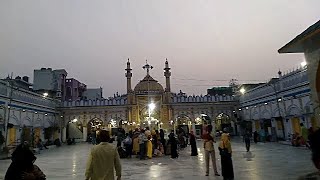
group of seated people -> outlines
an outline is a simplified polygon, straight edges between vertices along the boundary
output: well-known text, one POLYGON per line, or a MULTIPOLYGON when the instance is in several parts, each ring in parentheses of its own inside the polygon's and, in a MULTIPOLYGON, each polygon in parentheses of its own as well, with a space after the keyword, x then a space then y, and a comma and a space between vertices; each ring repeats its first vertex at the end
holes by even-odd
POLYGON ((309 148, 310 146, 310 138, 314 132, 313 128, 311 127, 307 130, 306 134, 302 129, 302 133, 301 134, 297 132, 294 134, 292 136, 291 142, 292 146, 296 146, 297 147, 301 146, 305 146, 309 148))
POLYGON ((121 130, 117 135, 117 145, 119 154, 121 158, 130 157, 132 157, 132 155, 136 155, 142 159, 146 157, 150 159, 150 158, 155 157, 160 157, 164 155, 169 155, 171 152, 171 145, 170 141, 166 141, 164 137, 164 131, 160 129, 160 133, 158 130, 151 130, 151 131, 147 128, 145 129, 137 129, 134 131, 129 131, 128 133, 124 134, 125 132, 121 130))

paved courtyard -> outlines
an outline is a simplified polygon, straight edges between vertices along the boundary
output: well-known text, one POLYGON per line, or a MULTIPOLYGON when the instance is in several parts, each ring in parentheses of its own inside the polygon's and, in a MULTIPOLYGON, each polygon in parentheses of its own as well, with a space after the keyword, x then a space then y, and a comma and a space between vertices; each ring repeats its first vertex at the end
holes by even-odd
MULTIPOLYGON (((276 180, 287 179, 296 179, 300 176, 312 172, 316 172, 310 160, 310 151, 302 148, 295 148, 291 146, 283 145, 276 143, 261 143, 252 146, 252 154, 247 154, 243 144, 239 141, 233 140, 233 159, 235 175, 235 179, 240 180, 267 180, 272 179, 276 180)), ((135 158, 131 159, 122 159, 123 171, 123 179, 135 180, 142 179, 154 180, 162 179, 160 180, 183 179, 187 180, 202 179, 223 179, 219 177, 212 176, 212 170, 209 177, 204 176, 205 172, 202 145, 201 141, 198 141, 199 157, 193 157, 189 156, 190 150, 191 149, 187 148, 181 152, 179 159, 173 160, 168 157, 157 158, 141 161, 135 158)), ((49 180, 53 180, 84 179, 84 172, 88 153, 92 145, 84 143, 75 145, 62 147, 47 150, 38 155, 36 163, 44 172, 49 180)), ((10 160, 0 160, 0 179, 4 179, 4 174, 10 163, 10 160)), ((217 164, 220 172, 220 161, 220 157, 217 164)), ((218 157, 218 151, 216 151, 218 157)))

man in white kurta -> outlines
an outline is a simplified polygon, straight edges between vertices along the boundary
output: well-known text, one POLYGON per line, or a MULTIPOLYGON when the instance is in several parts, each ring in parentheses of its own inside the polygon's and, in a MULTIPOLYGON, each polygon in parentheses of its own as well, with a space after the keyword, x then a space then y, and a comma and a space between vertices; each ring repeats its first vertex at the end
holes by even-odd
POLYGON ((114 171, 116 171, 116 175, 118 180, 122 179, 121 178, 121 167, 119 155, 117 149, 112 145, 108 143, 110 139, 109 132, 102 130, 99 135, 99 137, 101 141, 101 143, 93 147, 89 155, 85 174, 87 180, 114 180, 114 171))

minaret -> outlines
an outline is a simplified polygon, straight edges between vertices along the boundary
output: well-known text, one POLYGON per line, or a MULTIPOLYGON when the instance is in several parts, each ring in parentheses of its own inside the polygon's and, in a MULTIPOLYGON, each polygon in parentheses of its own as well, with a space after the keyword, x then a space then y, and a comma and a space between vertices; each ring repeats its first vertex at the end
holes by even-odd
POLYGON ((128 94, 132 92, 131 84, 132 72, 131 74, 132 68, 131 70, 130 63, 129 59, 128 57, 127 68, 125 69, 126 71, 125 75, 127 78, 127 92, 128 94))
POLYGON ((169 66, 168 61, 166 58, 164 71, 164 75, 166 78, 166 85, 165 92, 169 92, 171 91, 170 84, 170 78, 171 74, 170 70, 171 68, 169 66))

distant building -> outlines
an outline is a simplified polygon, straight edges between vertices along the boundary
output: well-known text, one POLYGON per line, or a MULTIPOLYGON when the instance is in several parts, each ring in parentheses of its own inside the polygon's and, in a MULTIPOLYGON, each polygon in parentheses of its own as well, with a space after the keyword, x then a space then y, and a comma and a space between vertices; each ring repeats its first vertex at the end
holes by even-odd
POLYGON ((83 98, 89 100, 89 99, 93 100, 100 99, 104 98, 102 96, 102 89, 101 87, 99 88, 89 89, 85 89, 87 90, 83 92, 83 98))
POLYGON ((210 95, 214 96, 215 95, 233 95, 233 91, 232 87, 214 87, 210 89, 207 89, 207 94, 210 95))
POLYGON ((66 91, 65 84, 67 73, 64 69, 52 70, 52 68, 42 68, 39 70, 34 70, 34 82, 33 89, 38 92, 40 93, 44 93, 45 92, 50 94, 50 96, 60 98, 63 100, 65 100, 66 91))
POLYGON ((8 76, 5 80, 4 78, 3 80, 8 82, 12 85, 10 86, 16 86, 14 87, 21 88, 27 90, 29 90, 32 85, 29 81, 29 77, 28 76, 24 76, 22 79, 20 76, 18 76, 14 79, 13 79, 8 76))
POLYGON ((246 127, 254 131, 260 132, 264 131, 272 140, 281 139, 288 139, 292 138, 292 134, 300 133, 300 123, 303 123, 306 128, 317 127, 318 125, 315 118, 311 100, 309 82, 307 74, 307 67, 305 66, 284 75, 280 72, 278 73, 279 77, 277 78, 272 78, 268 83, 264 83, 253 88, 253 86, 247 86, 243 94, 239 96, 240 106, 239 108, 241 119, 252 125, 246 127))
POLYGON ((1 147, 0 154, 3 147, 7 147, 10 155, 16 145, 27 140, 32 145, 33 141, 38 142, 39 139, 47 139, 51 141, 61 137, 61 132, 58 128, 60 124, 61 118, 56 107, 60 104, 58 100, 47 97, 45 99, 42 94, 38 94, 30 90, 29 87, 32 83, 28 83, 28 77, 19 78, 19 76, 14 79, 9 78, 1 80, 0 81, 0 135, 4 136, 5 142, 1 147))
MULTIPOLYGON (((102 99, 102 89, 88 89, 84 93, 85 99, 78 101, 64 101, 59 109, 63 115, 64 121, 63 125, 66 138, 79 138, 87 140, 88 134, 98 129, 107 129, 111 132, 115 132, 120 127, 128 131, 131 129, 148 127, 151 129, 162 129, 167 132, 179 130, 183 129, 186 133, 193 131, 196 136, 200 138, 202 134, 206 132, 206 128, 208 124, 212 125, 214 129, 220 131, 225 128, 232 134, 237 134, 240 126, 237 125, 237 117, 233 115, 237 112, 238 107, 238 103, 233 96, 227 95, 188 95, 182 91, 175 92, 171 92, 171 85, 170 81, 171 73, 167 59, 164 64, 164 71, 165 87, 152 77, 150 72, 153 67, 147 61, 143 68, 147 74, 132 88, 132 71, 129 59, 125 70, 127 93, 121 95, 117 93, 106 99, 102 99)), ((158 70, 162 71, 162 68, 158 70)))
POLYGON ((83 98, 83 94, 86 90, 86 85, 73 78, 66 79, 66 83, 65 81, 66 87, 66 95, 65 99, 70 101, 81 100, 83 98))

